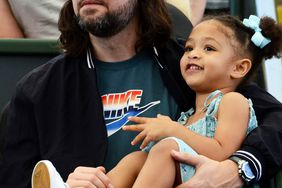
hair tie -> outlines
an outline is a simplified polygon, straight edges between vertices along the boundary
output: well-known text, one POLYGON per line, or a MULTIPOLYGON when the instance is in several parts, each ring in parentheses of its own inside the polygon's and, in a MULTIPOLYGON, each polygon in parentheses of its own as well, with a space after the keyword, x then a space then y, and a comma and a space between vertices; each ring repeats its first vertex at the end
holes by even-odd
POLYGON ((261 32, 262 30, 259 26, 260 22, 260 18, 254 15, 250 15, 248 19, 244 19, 243 22, 243 23, 245 26, 250 28, 254 30, 255 32, 252 37, 251 40, 257 47, 263 48, 272 41, 270 39, 263 36, 261 32))

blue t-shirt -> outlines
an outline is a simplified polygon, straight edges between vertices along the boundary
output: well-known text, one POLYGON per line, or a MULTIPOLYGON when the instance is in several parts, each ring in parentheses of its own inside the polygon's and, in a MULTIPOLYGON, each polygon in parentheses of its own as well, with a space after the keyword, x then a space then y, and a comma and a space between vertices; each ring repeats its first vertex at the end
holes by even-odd
POLYGON ((127 124, 131 124, 127 120, 128 116, 156 117, 158 113, 169 116, 173 119, 177 119, 179 114, 179 108, 172 96, 170 95, 161 78, 159 67, 154 61, 152 55, 147 51, 143 51, 132 58, 126 61, 111 63, 107 63, 95 60, 95 65, 97 72, 98 87, 102 99, 104 111, 104 116, 106 123, 108 134, 109 143, 105 166, 108 170, 115 166, 120 159, 130 152, 138 150, 140 146, 132 146, 130 143, 138 133, 132 132, 127 132, 120 129, 127 124))

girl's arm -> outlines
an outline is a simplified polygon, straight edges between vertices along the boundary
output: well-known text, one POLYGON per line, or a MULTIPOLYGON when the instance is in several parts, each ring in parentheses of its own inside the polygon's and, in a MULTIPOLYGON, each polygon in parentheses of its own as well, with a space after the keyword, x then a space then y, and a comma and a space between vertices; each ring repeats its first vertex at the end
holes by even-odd
POLYGON ((141 148, 145 147, 150 141, 156 141, 166 137, 173 136, 181 139, 190 146, 197 152, 200 154, 216 160, 222 160, 227 158, 240 147, 245 137, 249 119, 249 105, 247 100, 239 93, 232 92, 224 95, 219 106, 218 113, 218 124, 216 128, 215 136, 214 138, 210 138, 197 134, 176 122, 172 121, 168 116, 159 116, 156 118, 145 118, 135 117, 129 118, 129 120, 141 124, 136 125, 126 126, 122 129, 130 131, 138 131, 140 132, 131 143, 134 145, 142 140, 141 148))
POLYGON ((15 19, 8 2, 8 0, 0 0, 0 38, 22 38, 24 37, 23 33, 20 28, 18 24, 15 19))
POLYGON ((218 122, 214 138, 209 138, 198 134, 188 130, 184 131, 175 131, 175 136, 180 138, 184 141, 200 154, 208 157, 215 160, 221 161, 227 158, 238 149, 239 149, 246 135, 249 119, 249 113, 250 113, 248 101, 239 93, 232 92, 224 95, 220 103, 217 116, 218 122))

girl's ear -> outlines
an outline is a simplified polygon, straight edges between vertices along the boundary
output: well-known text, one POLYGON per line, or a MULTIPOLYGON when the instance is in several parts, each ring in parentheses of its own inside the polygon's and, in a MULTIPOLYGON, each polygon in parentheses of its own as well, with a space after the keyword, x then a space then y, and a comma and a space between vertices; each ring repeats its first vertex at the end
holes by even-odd
POLYGON ((246 58, 247 59, 242 59, 235 62, 233 69, 230 76, 232 77, 230 78, 238 79, 242 78, 248 73, 251 68, 252 64, 251 60, 246 58))

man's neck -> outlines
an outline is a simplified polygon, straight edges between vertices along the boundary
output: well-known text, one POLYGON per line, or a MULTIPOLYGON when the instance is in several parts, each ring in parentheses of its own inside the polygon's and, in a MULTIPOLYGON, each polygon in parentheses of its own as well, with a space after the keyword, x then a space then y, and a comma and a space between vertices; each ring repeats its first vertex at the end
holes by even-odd
POLYGON ((95 54, 95 57, 101 61, 106 62, 113 62, 111 63, 127 60, 133 57, 136 53, 135 46, 137 39, 137 30, 138 26, 136 21, 131 21, 131 22, 127 27, 117 34, 111 37, 107 38, 103 38, 94 36, 90 34, 90 38, 93 48, 93 54, 95 54))

